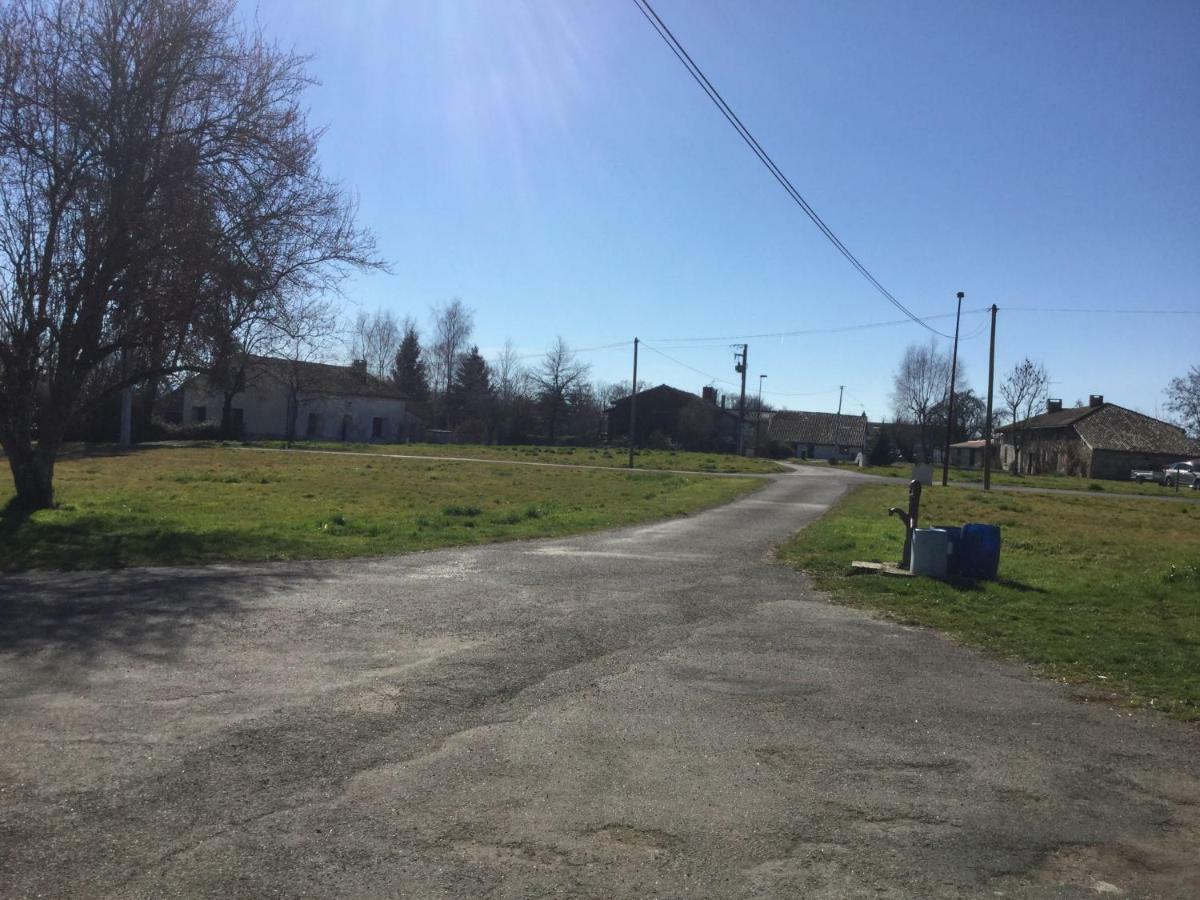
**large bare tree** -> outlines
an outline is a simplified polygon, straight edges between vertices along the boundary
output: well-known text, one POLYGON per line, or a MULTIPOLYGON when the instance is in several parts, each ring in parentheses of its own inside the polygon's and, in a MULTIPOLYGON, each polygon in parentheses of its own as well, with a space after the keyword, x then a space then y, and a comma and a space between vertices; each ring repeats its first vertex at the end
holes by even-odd
POLYGON ((10 463, 19 505, 34 509, 52 504, 54 465, 68 420, 123 388, 180 371, 209 369, 221 354, 235 352, 249 324, 290 295, 336 282, 342 266, 373 262, 370 237, 355 227, 353 205, 338 187, 322 178, 316 160, 317 132, 307 126, 301 98, 308 83, 301 59, 236 26, 233 0, 11 0, 0 8, 0 443, 10 463))
POLYGON ((432 314, 433 321, 431 353, 433 391, 439 398, 444 424, 449 428, 449 423, 446 400, 459 358, 466 351, 474 326, 473 313, 458 297, 441 306, 434 307, 432 314))
POLYGON ((1000 383, 999 388, 1009 418, 1008 439, 1017 452, 1011 463, 1014 470, 1019 470, 1022 446, 1025 442, 1023 430, 1012 427, 1034 416, 1038 410, 1043 409, 1049 391, 1050 377, 1044 366, 1025 357, 1011 369, 1000 383))
POLYGON ((935 436, 933 431, 938 419, 938 410, 948 396, 951 360, 938 350, 936 340, 932 339, 928 345, 913 344, 908 346, 894 377, 892 399, 894 412, 898 420, 912 422, 917 426, 920 446, 914 449, 920 461, 929 462, 935 436))

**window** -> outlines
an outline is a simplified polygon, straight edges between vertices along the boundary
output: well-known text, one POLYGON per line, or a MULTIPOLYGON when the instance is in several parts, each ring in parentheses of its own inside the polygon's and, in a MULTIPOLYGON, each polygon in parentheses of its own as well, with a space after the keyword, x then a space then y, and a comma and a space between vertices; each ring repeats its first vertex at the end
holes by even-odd
POLYGON ((374 417, 372 421, 372 438, 377 439, 383 437, 384 427, 384 419, 381 417, 374 417))
POLYGON ((311 437, 317 436, 319 432, 319 414, 312 412, 310 412, 307 419, 306 436, 311 437))
POLYGON ((204 423, 207 419, 207 410, 206 406, 200 405, 198 406, 193 406, 192 413, 192 419, 193 423, 204 423))
POLYGON ((243 423, 243 408, 230 408, 231 420, 231 424, 237 427, 241 427, 243 423))

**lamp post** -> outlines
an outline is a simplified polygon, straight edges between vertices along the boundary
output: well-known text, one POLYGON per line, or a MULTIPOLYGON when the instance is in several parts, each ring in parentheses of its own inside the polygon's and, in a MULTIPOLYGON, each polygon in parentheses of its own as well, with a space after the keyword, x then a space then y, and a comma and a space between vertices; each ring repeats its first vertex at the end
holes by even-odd
POLYGON ((763 411, 762 404, 762 392, 763 380, 769 376, 765 374, 760 374, 759 379, 758 402, 756 414, 755 449, 755 454, 757 457, 761 449, 760 434, 763 411))

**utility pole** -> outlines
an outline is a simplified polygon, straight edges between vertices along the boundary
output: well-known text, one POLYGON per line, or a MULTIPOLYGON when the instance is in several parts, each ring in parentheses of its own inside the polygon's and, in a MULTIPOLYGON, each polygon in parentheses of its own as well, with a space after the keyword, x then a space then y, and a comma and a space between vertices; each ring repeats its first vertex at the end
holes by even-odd
POLYGON ((634 468, 634 461, 636 426, 636 409, 638 356, 639 339, 635 337, 633 344, 633 373, 632 390, 630 398, 629 439, 629 468, 634 468))
POLYGON ((737 452, 739 456, 744 455, 745 409, 748 344, 735 345, 741 347, 740 353, 735 355, 735 360, 739 360, 735 365, 735 371, 741 374, 741 382, 739 406, 739 425, 737 439, 737 452))
POLYGON ((942 486, 948 486, 948 474, 950 453, 951 435, 953 424, 955 385, 957 366, 957 352, 959 337, 959 324, 961 316, 961 305, 965 295, 961 290, 957 295, 957 308, 955 334, 952 357, 952 366, 950 376, 950 388, 948 401, 946 435, 944 452, 942 482, 942 486))
POLYGON ((984 469, 983 480, 984 490, 989 492, 991 484, 991 462, 993 435, 993 397, 996 323, 997 307, 994 303, 991 307, 991 325, 989 351, 988 383, 986 409, 985 428, 984 469))
POLYGON ((841 451, 840 438, 841 434, 840 425, 840 418, 843 405, 844 385, 839 385, 839 401, 838 408, 835 420, 834 443, 834 450, 835 456, 840 456, 841 451))
POLYGON ((758 402, 755 436, 755 455, 758 456, 761 447, 760 434, 763 414, 762 399, 762 392, 763 380, 769 376, 765 374, 760 374, 759 379, 758 402))

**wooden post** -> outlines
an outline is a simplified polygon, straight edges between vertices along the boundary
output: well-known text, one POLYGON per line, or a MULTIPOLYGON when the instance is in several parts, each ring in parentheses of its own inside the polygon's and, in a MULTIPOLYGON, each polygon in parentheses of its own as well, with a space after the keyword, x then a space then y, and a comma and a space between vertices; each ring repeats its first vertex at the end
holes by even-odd
POLYGON ((635 337, 633 345, 634 349, 633 356, 633 373, 632 390, 630 398, 630 411, 628 440, 629 438, 629 458, 628 467, 632 469, 635 465, 634 455, 635 451, 636 419, 636 399, 638 391, 637 384, 638 356, 639 339, 635 337))

